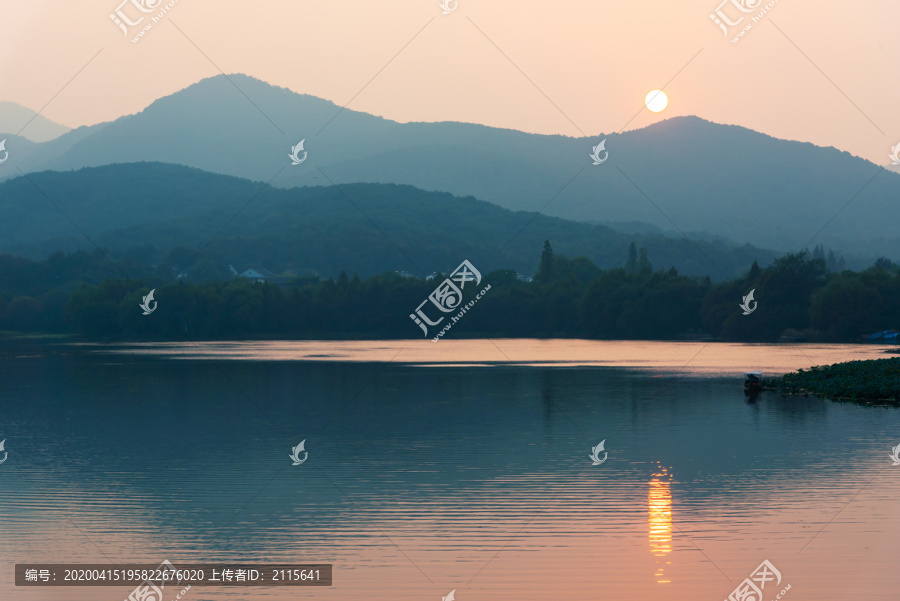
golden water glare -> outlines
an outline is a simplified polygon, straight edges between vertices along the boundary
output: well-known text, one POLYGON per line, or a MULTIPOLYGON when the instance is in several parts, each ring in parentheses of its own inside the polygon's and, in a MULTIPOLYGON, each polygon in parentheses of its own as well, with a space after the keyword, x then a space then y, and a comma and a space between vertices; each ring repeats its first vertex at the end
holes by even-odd
POLYGON ((671 480, 666 468, 660 466, 659 470, 653 474, 649 483, 648 502, 649 532, 648 536, 651 552, 656 558, 656 565, 657 569, 654 575, 659 583, 668 583, 672 581, 664 578, 664 567, 671 564, 667 559, 672 550, 672 533, 671 480))

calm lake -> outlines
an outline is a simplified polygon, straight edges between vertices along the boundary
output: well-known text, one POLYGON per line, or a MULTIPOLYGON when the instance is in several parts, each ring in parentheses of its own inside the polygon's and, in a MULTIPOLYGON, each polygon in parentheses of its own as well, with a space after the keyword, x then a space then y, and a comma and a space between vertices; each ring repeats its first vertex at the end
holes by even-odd
MULTIPOLYGON (((333 563, 334 586, 298 588, 193 587, 181 600, 440 600, 454 590, 456 601, 543 600, 723 601, 767 559, 781 576, 765 585, 762 601, 791 600, 896 600, 900 586, 900 470, 888 456, 900 440, 900 410, 763 393, 754 404, 745 400, 742 371, 761 368, 768 376, 818 364, 891 356, 874 346, 508 340, 504 341, 260 342, 67 346, 62 354, 0 359, 0 437, 9 456, 0 466, 0 599, 122 601, 134 587, 48 588, 14 587, 15 563, 185 563, 194 562, 333 563), (290 452, 304 439, 308 460, 294 467, 290 452), (589 457, 602 440, 601 463, 589 457)), ((167 587, 165 601, 173 600, 180 589, 167 587)))

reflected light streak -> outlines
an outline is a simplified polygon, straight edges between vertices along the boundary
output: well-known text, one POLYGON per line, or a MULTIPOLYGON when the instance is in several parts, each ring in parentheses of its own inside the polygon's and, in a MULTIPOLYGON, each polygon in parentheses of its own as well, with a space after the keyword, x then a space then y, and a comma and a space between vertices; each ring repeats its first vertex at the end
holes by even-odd
POLYGON ((653 474, 649 483, 648 500, 648 508, 649 530, 648 536, 651 552, 656 558, 657 571, 654 575, 659 583, 670 583, 671 581, 663 577, 664 567, 672 562, 664 560, 672 550, 672 531, 671 482, 667 469, 660 466, 657 472, 653 474))

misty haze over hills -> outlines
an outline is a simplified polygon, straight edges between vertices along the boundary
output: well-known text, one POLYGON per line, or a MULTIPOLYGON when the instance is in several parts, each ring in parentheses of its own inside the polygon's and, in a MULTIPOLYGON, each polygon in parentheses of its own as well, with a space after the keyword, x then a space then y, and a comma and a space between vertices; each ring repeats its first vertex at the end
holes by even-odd
POLYGON ((0 101, 0 135, 0 140, 5 136, 4 132, 13 133, 21 131, 22 137, 33 142, 46 142, 54 139, 72 130, 67 127, 54 122, 41 115, 36 115, 35 111, 22 106, 16 103, 5 101, 0 101))
POLYGON ((897 228, 900 175, 836 149, 776 139, 741 127, 715 124, 696 117, 676 117, 639 130, 580 138, 532 134, 463 123, 400 123, 339 107, 330 102, 276 87, 242 74, 228 77, 247 95, 243 97, 225 76, 211 77, 151 104, 142 112, 95 126, 80 128, 40 145, 11 138, 7 146, 14 158, 0 172, 0 178, 14 176, 18 171, 64 170, 126 162, 160 161, 263 182, 282 188, 315 184, 366 182, 408 184, 426 190, 478 198, 512 210, 525 210, 590 223, 643 222, 678 237, 682 231, 786 252, 821 243, 852 254, 900 259, 900 233, 897 228), (602 165, 592 166, 588 153, 604 137, 610 158, 602 165), (303 165, 291 166, 287 154, 303 138, 309 155, 303 165))

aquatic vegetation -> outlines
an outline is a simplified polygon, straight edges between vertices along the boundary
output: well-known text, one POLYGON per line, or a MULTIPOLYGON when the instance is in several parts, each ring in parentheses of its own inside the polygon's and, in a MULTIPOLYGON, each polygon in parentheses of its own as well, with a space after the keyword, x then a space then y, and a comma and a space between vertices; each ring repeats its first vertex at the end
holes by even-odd
POLYGON ((763 388, 791 394, 811 394, 827 398, 867 401, 885 401, 900 402, 900 356, 886 359, 853 361, 825 366, 818 366, 785 375, 779 378, 763 380, 763 388))

